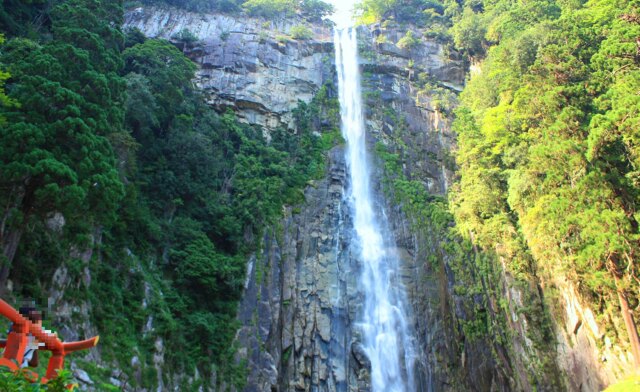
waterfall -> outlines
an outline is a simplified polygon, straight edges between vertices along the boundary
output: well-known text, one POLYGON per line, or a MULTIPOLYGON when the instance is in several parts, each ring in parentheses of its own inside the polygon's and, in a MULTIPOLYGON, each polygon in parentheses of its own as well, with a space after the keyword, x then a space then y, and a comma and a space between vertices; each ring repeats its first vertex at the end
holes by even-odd
POLYGON ((334 38, 343 136, 347 142, 346 159, 350 185, 347 196, 353 216, 357 256, 362 264, 360 288, 364 296, 363 307, 357 327, 361 335, 362 344, 371 363, 371 386, 373 392, 415 391, 413 370, 415 357, 411 330, 407 317, 406 295, 399 274, 399 260, 395 251, 395 242, 389 232, 381 201, 375 198, 371 188, 371 174, 366 148, 366 138, 362 106, 356 32, 355 28, 335 29, 334 38))

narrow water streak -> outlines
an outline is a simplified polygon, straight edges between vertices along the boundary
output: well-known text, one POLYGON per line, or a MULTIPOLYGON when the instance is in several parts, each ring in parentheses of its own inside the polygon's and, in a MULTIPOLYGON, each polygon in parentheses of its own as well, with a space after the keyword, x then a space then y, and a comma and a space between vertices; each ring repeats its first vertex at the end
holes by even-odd
POLYGON ((348 197, 354 216, 354 227, 360 261, 362 265, 361 288, 365 298, 360 323, 363 345, 371 363, 371 383, 373 392, 396 392, 415 391, 413 371, 414 354, 413 343, 406 312, 406 296, 398 274, 399 264, 394 241, 387 228, 388 224, 382 211, 380 200, 375 200, 371 187, 371 176, 367 155, 361 95, 356 33, 355 27, 335 31, 334 37, 341 109, 342 133, 347 142, 346 157, 350 182, 348 197))

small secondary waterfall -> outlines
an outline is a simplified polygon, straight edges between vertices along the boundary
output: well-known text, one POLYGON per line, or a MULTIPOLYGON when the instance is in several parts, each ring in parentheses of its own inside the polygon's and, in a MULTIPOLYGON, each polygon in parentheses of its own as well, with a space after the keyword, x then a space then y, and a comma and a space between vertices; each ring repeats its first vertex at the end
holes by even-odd
POLYGON ((339 81, 339 97, 341 109, 342 133, 347 142, 346 159, 350 182, 350 188, 347 195, 353 214, 357 256, 362 264, 360 283, 364 298, 363 310, 357 327, 361 334, 362 343, 371 363, 371 384, 373 392, 416 391, 413 372, 415 356, 412 336, 406 313, 406 296, 398 273, 399 261, 395 251, 395 243, 387 228, 388 224, 379 201, 375 200, 371 187, 371 176, 367 154, 362 106, 356 35, 355 28, 336 29, 334 36, 337 70, 339 81))

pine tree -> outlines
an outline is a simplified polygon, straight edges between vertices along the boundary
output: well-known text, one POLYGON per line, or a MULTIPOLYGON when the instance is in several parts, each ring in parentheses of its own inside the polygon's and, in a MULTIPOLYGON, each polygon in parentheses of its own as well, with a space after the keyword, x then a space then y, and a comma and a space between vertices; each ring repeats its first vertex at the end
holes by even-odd
POLYGON ((122 11, 121 2, 101 2, 94 0, 72 0, 56 6, 51 13, 53 41, 43 44, 25 39, 12 39, 3 52, 2 61, 8 65, 12 76, 9 95, 21 105, 6 110, 7 125, 0 133, 0 177, 1 201, 4 208, 0 230, 0 241, 3 252, 3 265, 0 271, 0 286, 6 281, 22 235, 31 220, 43 220, 55 212, 62 213, 70 224, 85 233, 91 227, 106 224, 113 220, 116 207, 123 195, 123 188, 117 169, 110 137, 123 133, 123 103, 125 83, 118 75, 123 64, 120 53, 123 47, 123 36, 120 30, 122 11))

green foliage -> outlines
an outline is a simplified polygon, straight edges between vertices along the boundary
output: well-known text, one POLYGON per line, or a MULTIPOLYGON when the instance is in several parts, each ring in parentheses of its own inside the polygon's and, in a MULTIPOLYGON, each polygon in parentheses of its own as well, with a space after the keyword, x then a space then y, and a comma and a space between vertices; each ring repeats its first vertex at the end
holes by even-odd
MULTIPOLYGON (((266 18, 285 17, 297 14, 301 15, 305 20, 317 22, 320 21, 325 17, 333 13, 333 6, 321 0, 218 0, 214 1, 208 0, 142 0, 141 3, 150 5, 162 3, 186 9, 191 11, 202 12, 210 11, 226 13, 237 13, 243 10, 253 16, 257 16, 266 18)), ((129 9, 138 5, 132 3, 128 5, 129 9)))
POLYGON ((10 36, 19 35, 36 36, 40 30, 46 28, 48 23, 48 14, 51 3, 45 0, 4 0, 0 5, 0 31, 10 36))
POLYGON ((376 36, 375 41, 376 44, 381 44, 389 42, 389 38, 387 36, 383 34, 378 34, 380 35, 376 36))
MULTIPOLYGON (((637 304, 640 299, 639 272, 634 266, 633 257, 638 251, 637 201, 639 192, 637 142, 640 68, 635 40, 640 34, 638 3, 604 0, 582 4, 541 0, 530 4, 495 3, 479 9, 465 8, 453 28, 456 44, 473 55, 482 54, 485 46, 493 42, 481 67, 482 71, 471 79, 462 95, 454 127, 458 135, 459 150, 457 156, 461 178, 451 194, 452 207, 461 232, 486 249, 494 249, 508 261, 507 268, 519 274, 541 274, 549 278, 562 274, 579 287, 584 297, 603 313, 619 315, 606 322, 616 326, 614 334, 624 334, 618 308, 618 292, 630 303, 637 304)), ((631 314, 636 320, 640 315, 635 309, 631 314)))
POLYGON ((608 387, 604 392, 636 392, 640 391, 640 376, 632 376, 626 379, 608 387))
POLYGON ((359 15, 358 18, 359 23, 364 24, 371 24, 382 20, 383 17, 392 10, 393 10, 398 0, 364 0, 356 4, 356 9, 359 15))
POLYGON ((71 375, 69 371, 63 370, 58 373, 58 377, 48 382, 46 386, 39 383, 32 384, 19 373, 14 373, 9 371, 4 368, 0 368, 0 389, 4 392, 19 392, 30 391, 37 392, 41 391, 56 392, 63 392, 68 391, 66 387, 71 381, 71 375))
POLYGON ((405 35, 405 36, 400 39, 396 44, 399 48, 404 49, 410 50, 415 48, 415 47, 419 45, 420 41, 419 39, 414 36, 414 32, 412 30, 408 30, 405 35))
POLYGON ((186 29, 183 29, 179 32, 172 36, 172 39, 174 39, 178 41, 183 43, 185 45, 191 45, 198 41, 198 37, 192 32, 188 29, 184 28, 186 29))
POLYGON ((325 17, 332 14, 334 11, 334 7, 330 4, 324 1, 320 0, 301 0, 299 7, 299 11, 307 20, 314 21, 319 21, 325 17))
POLYGON ((482 53, 486 31, 486 27, 483 22, 481 15, 477 14, 471 7, 466 7, 458 21, 454 25, 451 31, 456 48, 468 50, 471 54, 478 54, 482 53))
POLYGON ((307 40, 313 38, 313 34, 312 32, 307 26, 303 25, 295 25, 297 26, 293 26, 290 30, 289 33, 292 37, 293 38, 297 40, 307 40))
POLYGON ((246 0, 218 0, 214 1, 208 0, 141 0, 142 4, 151 5, 162 3, 177 7, 183 8, 192 11, 199 12, 214 11, 228 13, 235 13, 241 10, 240 6, 246 0))
POLYGON ((321 0, 248 0, 242 4, 242 7, 249 15, 271 19, 276 18, 284 18, 299 14, 307 20, 316 22, 322 20, 325 16, 330 15, 333 11, 333 6, 321 0))
POLYGON ((447 30, 450 25, 450 21, 445 13, 446 3, 458 4, 453 0, 445 0, 444 2, 437 0, 363 0, 356 5, 356 12, 358 24, 370 24, 378 22, 382 22, 382 28, 388 28, 394 20, 399 23, 410 23, 417 27, 421 28, 430 37, 447 40, 448 36, 447 30))
POLYGON ((458 103, 457 95, 451 90, 443 86, 429 75, 425 73, 418 74, 418 85, 420 86, 419 97, 423 94, 429 97, 431 105, 434 109, 447 116, 452 114, 454 109, 458 103))
MULTIPOLYGON (((196 68, 195 64, 185 57, 169 42, 161 40, 149 40, 124 50, 123 56, 125 63, 125 73, 136 74, 145 77, 144 81, 139 78, 137 83, 147 84, 153 91, 153 108, 180 108, 185 96, 185 87, 193 76, 196 68)), ((129 102, 127 105, 133 109, 134 105, 139 110, 149 111, 157 114, 158 128, 166 128, 171 120, 172 110, 148 110, 140 103, 129 102)), ((127 122, 136 135, 145 124, 131 123, 129 118, 127 122)))
POLYGON ((247 0, 242 6, 243 8, 249 15, 267 18, 284 17, 294 15, 296 8, 296 0, 247 0))
MULTIPOLYGON (((117 1, 103 7, 96 1, 76 0, 55 6, 51 11, 52 39, 43 44, 22 38, 14 38, 6 43, 0 59, 12 73, 7 95, 18 104, 3 108, 7 123, 0 132, 0 187, 2 191, 0 200, 6 207, 3 213, 3 246, 8 246, 8 239, 17 245, 22 234, 43 221, 53 212, 62 212, 69 223, 65 229, 76 237, 86 233, 90 225, 110 225, 115 219, 114 211, 123 195, 123 188, 115 162, 114 150, 110 140, 118 135, 124 135, 122 102, 124 95, 124 82, 118 75, 122 64, 119 53, 122 48, 122 35, 118 28, 123 14, 117 1)), ((13 257, 10 253, 1 278, 5 279, 13 257)))
MULTIPOLYGON (((4 88, 6 81, 10 76, 10 73, 4 72, 0 69, 0 108, 10 106, 14 104, 12 100, 5 94, 4 88)), ((0 48, 4 42, 4 36, 0 34, 0 48)), ((5 121, 4 117, 0 116, 0 125, 4 125, 5 121)), ((1 56, 1 51, 0 54, 1 56)))

